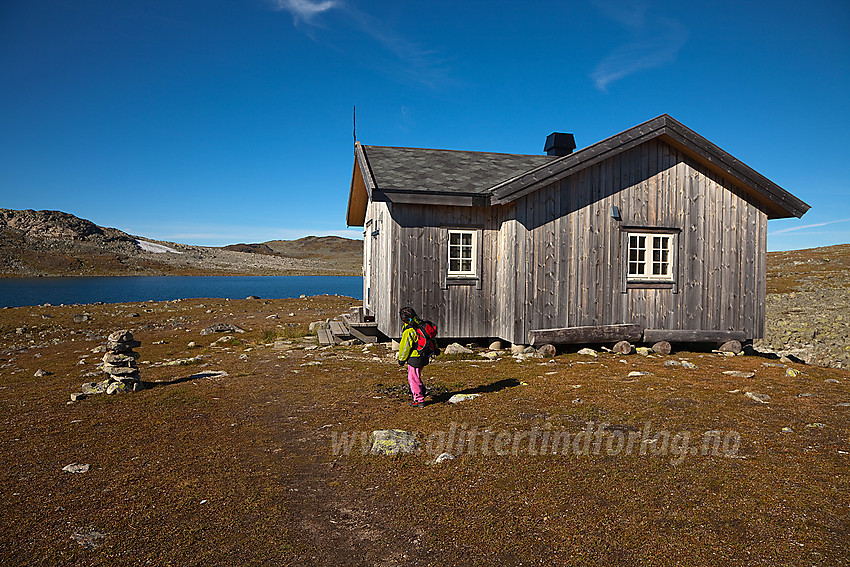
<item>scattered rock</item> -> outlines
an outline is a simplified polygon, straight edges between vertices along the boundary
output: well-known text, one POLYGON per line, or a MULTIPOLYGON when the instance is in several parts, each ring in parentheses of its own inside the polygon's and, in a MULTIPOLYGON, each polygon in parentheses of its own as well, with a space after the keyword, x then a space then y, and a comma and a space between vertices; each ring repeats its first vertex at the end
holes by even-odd
POLYGON ((445 453, 442 453, 436 458, 434 462, 435 464, 439 464, 449 460, 453 460, 455 458, 452 454, 443 452, 445 453))
POLYGON ((633 372, 629 372, 628 377, 638 377, 647 375, 651 374, 649 372, 641 371, 631 371, 633 372))
POLYGON ((682 364, 680 361, 676 360, 666 360, 663 365, 666 366, 670 367, 677 366, 681 366, 682 364))
POLYGON ((846 402, 837 403, 835 407, 850 407, 850 403, 846 402))
POLYGON ((588 348, 581 348, 577 353, 577 354, 582 355, 591 356, 595 357, 599 355, 597 353, 594 349, 588 348))
POLYGON ((70 397, 71 401, 78 401, 84 399, 87 395, 79 391, 79 393, 71 393, 70 397))
POLYGON ((481 353, 479 355, 490 360, 494 360, 498 358, 499 358, 499 353, 495 351, 490 351, 481 353))
POLYGON ((52 375, 52 373, 48 371, 46 371, 42 369, 38 369, 34 374, 34 377, 42 377, 52 375))
POLYGON ((672 351, 672 347, 670 343, 666 341, 660 341, 652 345, 651 350, 658 354, 665 355, 669 355, 672 351))
POLYGON ((818 428, 816 429, 821 429, 825 427, 826 426, 822 423, 818 422, 813 422, 815 423, 807 423, 805 427, 808 428, 813 429, 818 428))
POLYGON ((526 345, 516 344, 512 344, 511 347, 511 354, 513 355, 517 354, 521 354, 525 351, 526 345))
POLYGON ((84 473, 88 472, 90 468, 90 464, 80 464, 72 463, 62 468, 62 470, 67 472, 74 473, 84 473))
POLYGON ((370 452, 373 454, 390 455, 401 453, 412 453, 416 451, 419 445, 416 439, 416 434, 402 430, 394 429, 388 430, 379 430, 373 431, 370 438, 371 444, 371 448, 370 452))
POLYGON ((767 367, 771 367, 786 368, 785 364, 776 363, 764 362, 763 361, 762 366, 767 367))
POLYGON ((788 426, 784 427, 780 430, 784 433, 794 433, 793 429, 790 427, 786 427, 788 426))
POLYGON ((106 390, 106 394, 111 395, 118 393, 128 393, 133 391, 133 386, 120 381, 115 381, 109 383, 106 390))
POLYGON ((305 299, 306 297, 306 295, 302 294, 299 297, 299 299, 305 299))
POLYGON ((719 351, 724 352, 729 352, 737 354, 742 352, 742 346, 740 342, 736 340, 731 340, 723 343, 718 349, 719 351))
POLYGON ((537 352, 541 354, 542 356, 547 357, 552 357, 556 356, 557 351, 555 346, 551 344, 544 344, 539 348, 537 352))
POLYGON ((580 398, 575 398, 577 399, 573 399, 571 403, 574 405, 578 405, 583 404, 583 400, 580 398))
POLYGON ((636 350, 637 354, 644 356, 649 356, 653 352, 651 348, 645 347, 638 347, 634 350, 636 350))
POLYGON ((824 383, 831 384, 839 384, 840 382, 839 380, 831 378, 829 378, 824 380, 824 383))
POLYGON ((618 342, 614 345, 612 351, 624 355, 628 355, 633 353, 634 349, 633 345, 627 341, 623 340, 618 342))
POLYGON ((90 316, 86 314, 77 314, 73 316, 73 322, 76 323, 81 323, 86 322, 90 320, 90 316))
POLYGON ((728 371, 723 371, 723 374, 733 377, 742 378, 751 378, 755 376, 754 372, 739 371, 733 370, 728 371))
POLYGON ((792 368, 787 368, 785 374, 788 377, 794 377, 798 376, 803 373, 799 370, 792 368))
POLYGON ((456 343, 452 343, 445 347, 444 352, 446 354, 471 354, 473 351, 455 342, 456 343))
POLYGON ((250 295, 245 298, 248 300, 256 300, 260 299, 260 297, 255 295, 250 295))
POLYGON ((224 332, 232 332, 243 333, 246 331, 238 326, 233 324, 215 323, 215 324, 208 326, 201 330, 200 335, 208 335, 213 333, 224 332))
POLYGON ((96 548, 102 546, 101 540, 105 538, 106 534, 91 530, 87 530, 85 531, 79 531, 72 534, 71 538, 78 542, 82 546, 88 548, 96 548))
POLYGON ((452 396, 448 399, 448 402, 454 404, 473 399, 482 396, 478 393, 470 393, 468 394, 456 394, 452 396))
POLYGON ((93 382, 83 383, 81 388, 82 393, 86 395, 94 395, 107 393, 106 392, 110 380, 105 380, 101 382, 93 382))
POLYGON ((698 365, 697 365, 686 360, 682 360, 680 365, 684 368, 689 369, 698 369, 698 365))
POLYGON ((192 341, 191 341, 187 344, 187 348, 192 349, 192 348, 196 348, 198 346, 196 342, 192 341))
POLYGON ((801 393, 794 396, 797 398, 816 397, 816 395, 812 393, 801 393))
POLYGON ((750 399, 759 403, 765 404, 770 402, 770 396, 766 394, 762 394, 754 392, 745 392, 745 396, 750 399))
POLYGON ((125 317, 130 318, 136 318, 140 317, 140 314, 137 312, 130 312, 125 315, 125 317))
POLYGON ((488 348, 492 351, 497 351, 502 350, 503 346, 501 341, 499 340, 498 340, 491 342, 488 348))
POLYGON ((396 352, 398 352, 400 348, 400 344, 397 340, 392 340, 391 343, 390 347, 391 351, 396 352))

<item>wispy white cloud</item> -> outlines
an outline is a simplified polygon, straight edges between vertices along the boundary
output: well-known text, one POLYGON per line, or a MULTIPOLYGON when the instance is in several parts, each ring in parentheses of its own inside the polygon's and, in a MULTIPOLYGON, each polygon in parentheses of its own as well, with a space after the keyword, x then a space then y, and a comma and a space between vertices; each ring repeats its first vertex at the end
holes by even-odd
POLYGON ((844 218, 835 220, 818 223, 814 223, 805 225, 797 226, 790 227, 774 231, 770 231, 768 234, 772 236, 785 233, 803 230, 830 225, 833 224, 850 222, 850 218, 844 218))
POLYGON ((650 13, 648 3, 640 1, 596 0, 595 4, 603 14, 622 25, 626 30, 627 41, 613 50, 609 55, 598 64, 591 77, 597 88, 603 91, 613 82, 638 72, 672 63, 680 50, 685 44, 689 36, 688 30, 677 20, 664 16, 655 17, 650 13))
MULTIPOLYGON (((343 0, 324 0, 320 2, 308 0, 273 0, 275 9, 292 13, 296 24, 303 22, 310 27, 305 33, 315 41, 320 41, 319 36, 313 32, 322 27, 316 18, 318 14, 334 11, 341 15, 343 19, 336 21, 340 26, 352 29, 360 36, 376 44, 379 52, 384 52, 384 57, 363 57, 361 61, 374 61, 375 69, 399 78, 433 87, 449 80, 445 61, 436 50, 425 48, 398 32, 387 22, 374 17, 355 6, 343 0)), ((326 33, 322 40, 346 55, 350 54, 350 49, 335 45, 339 38, 329 38, 326 33)), ((358 46, 358 51, 362 53, 369 48, 366 41, 358 46)))
POLYGON ((335 0, 325 0, 318 2, 314 2, 310 0, 275 0, 274 5, 277 10, 287 11, 291 13, 296 24, 301 21, 311 25, 315 16, 339 6, 339 2, 335 0))

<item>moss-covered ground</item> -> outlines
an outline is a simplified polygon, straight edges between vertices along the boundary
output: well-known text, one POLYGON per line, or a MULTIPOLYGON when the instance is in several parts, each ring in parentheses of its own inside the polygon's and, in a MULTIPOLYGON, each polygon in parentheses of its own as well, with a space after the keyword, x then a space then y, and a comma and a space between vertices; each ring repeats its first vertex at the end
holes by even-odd
POLYGON ((422 410, 409 407, 405 376, 386 345, 315 348, 305 335, 308 322, 343 313, 354 300, 328 296, 289 300, 198 300, 137 304, 0 309, 0 449, 3 504, 0 514, 0 563, 7 565, 838 565, 850 563, 850 406, 850 373, 789 363, 786 368, 764 358, 679 351, 667 357, 568 354, 516 363, 508 354, 491 363, 479 356, 437 359, 423 374, 434 395, 422 410), (139 341, 141 375, 148 388, 136 394, 94 396, 67 404, 101 356, 90 352, 119 328, 130 328, 139 341), (412 455, 390 457, 362 454, 361 439, 375 429, 417 431, 422 451, 412 455), (214 322, 235 323, 248 331, 211 346, 222 335, 201 335, 199 330, 214 322), (71 536, 94 532, 104 534, 95 547, 82 546, 71 536), (448 404, 449 395, 460 392, 483 394, 460 404, 448 404), (86 474, 63 472, 69 463, 91 464, 86 474), (770 395, 768 404, 745 397, 747 391, 770 395), (742 379, 722 374, 731 369, 756 373, 742 379), (669 360, 693 362, 697 369, 664 365, 669 360), (436 466, 434 458, 445 450, 456 457, 436 466), (158 365, 179 359, 196 359, 185 365, 158 365), (37 368, 53 374, 34 378, 37 368))

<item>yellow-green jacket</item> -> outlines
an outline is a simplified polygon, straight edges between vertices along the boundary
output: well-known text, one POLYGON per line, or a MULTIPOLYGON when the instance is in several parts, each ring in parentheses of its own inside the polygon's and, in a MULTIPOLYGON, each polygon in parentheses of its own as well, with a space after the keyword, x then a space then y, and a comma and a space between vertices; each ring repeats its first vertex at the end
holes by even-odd
POLYGON ((398 356, 399 363, 406 363, 416 368, 421 368, 428 364, 428 357, 421 357, 416 348, 418 340, 418 335, 414 325, 420 325, 419 319, 414 319, 413 324, 405 324, 403 328, 398 356))

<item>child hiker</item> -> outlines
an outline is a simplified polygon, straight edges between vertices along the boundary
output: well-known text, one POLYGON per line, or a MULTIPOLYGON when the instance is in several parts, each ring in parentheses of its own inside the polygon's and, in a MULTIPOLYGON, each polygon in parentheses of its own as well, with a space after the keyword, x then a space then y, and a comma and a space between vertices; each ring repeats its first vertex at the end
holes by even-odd
POLYGON ((424 398, 426 391, 421 379, 421 370, 429 363, 430 352, 427 348, 421 355, 417 347, 419 340, 417 329, 421 323, 415 311, 409 307, 403 307, 399 312, 401 320, 404 323, 398 357, 399 367, 407 363, 409 385, 413 396, 413 400, 410 405, 414 407, 422 407, 424 403, 424 398))

